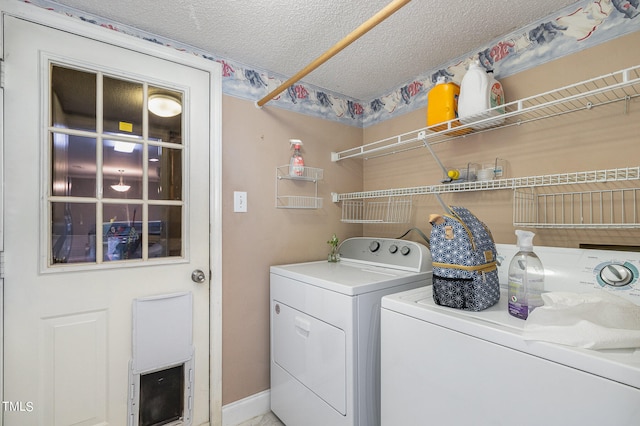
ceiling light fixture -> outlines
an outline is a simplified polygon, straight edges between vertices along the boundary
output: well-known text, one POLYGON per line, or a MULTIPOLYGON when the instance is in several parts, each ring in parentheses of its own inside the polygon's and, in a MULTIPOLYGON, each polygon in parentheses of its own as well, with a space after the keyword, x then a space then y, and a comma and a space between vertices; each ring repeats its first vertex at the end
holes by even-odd
POLYGON ((134 143, 119 141, 115 141, 114 146, 114 150, 118 152, 127 153, 132 153, 134 149, 136 144, 134 143))
POLYGON ((129 190, 130 189, 130 185, 125 185, 123 181, 123 176, 124 170, 118 170, 120 173, 120 179, 118 184, 111 185, 111 188, 118 192, 125 192, 129 190))
POLYGON ((176 98, 172 96, 164 94, 155 94, 148 97, 148 109, 154 114, 161 117, 174 117, 182 112, 182 106, 180 101, 176 98))

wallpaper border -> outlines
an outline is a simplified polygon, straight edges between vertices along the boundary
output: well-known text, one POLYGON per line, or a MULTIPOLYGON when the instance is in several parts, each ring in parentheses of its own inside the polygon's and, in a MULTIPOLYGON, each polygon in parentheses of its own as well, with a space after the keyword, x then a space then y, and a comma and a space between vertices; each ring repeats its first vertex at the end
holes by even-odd
MULTIPOLYGON (((429 70, 389 92, 370 100, 358 100, 308 84, 303 81, 297 83, 269 102, 266 107, 272 106, 358 127, 367 127, 426 106, 428 93, 439 76, 445 76, 448 81, 460 82, 469 63, 478 58, 484 67, 494 71, 494 76, 499 79, 636 31, 640 30, 640 0, 582 0, 528 26, 500 37, 477 50, 456 58, 436 69, 429 70)), ((287 77, 234 61, 174 40, 167 39, 126 25, 106 20, 48 0, 21 0, 27 3, 77 19, 151 42, 187 52, 221 64, 223 72, 223 94, 256 102, 285 81, 287 77)))

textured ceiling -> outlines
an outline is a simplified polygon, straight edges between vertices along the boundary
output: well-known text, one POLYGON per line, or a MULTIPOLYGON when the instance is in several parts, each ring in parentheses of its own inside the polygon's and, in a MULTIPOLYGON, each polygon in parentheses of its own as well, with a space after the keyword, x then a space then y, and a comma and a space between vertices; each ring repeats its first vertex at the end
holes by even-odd
MULTIPOLYGON (((251 67, 291 77, 387 5, 391 0, 142 0, 61 0, 55 2, 202 49, 217 57, 229 59, 251 67)), ((576 0, 465 0, 454 2, 443 0, 413 0, 302 80, 307 83, 360 100, 370 100, 426 72, 444 64, 514 30, 522 28, 563 8, 576 0)))

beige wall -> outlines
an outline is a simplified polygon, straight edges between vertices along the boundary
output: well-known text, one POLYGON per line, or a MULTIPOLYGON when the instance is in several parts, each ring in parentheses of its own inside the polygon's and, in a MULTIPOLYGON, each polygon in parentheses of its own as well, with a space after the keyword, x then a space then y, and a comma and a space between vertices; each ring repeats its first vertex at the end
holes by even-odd
MULTIPOLYGON (((463 166, 469 162, 490 163, 497 157, 508 160, 508 177, 537 175, 605 169, 640 165, 640 98, 630 101, 628 115, 624 113, 625 104, 621 102, 605 107, 598 107, 591 110, 466 137, 433 146, 436 153, 447 167, 463 166)), ((502 80, 507 101, 520 99, 611 72, 640 64, 640 31, 596 47, 545 64, 502 80)), ((365 189, 398 188, 438 184, 442 178, 442 172, 427 149, 418 149, 402 154, 365 161, 365 189)), ((443 199, 447 204, 466 206, 489 226, 498 243, 515 243, 512 215, 512 190, 500 190, 488 192, 452 194, 444 194, 443 199)), ((534 244, 556 246, 576 247, 582 244, 612 244, 640 246, 640 230, 597 230, 535 229, 534 244)), ((427 219, 429 214, 443 211, 432 195, 414 197, 413 223, 406 225, 365 225, 365 235, 395 236, 412 226, 418 227, 428 235, 431 229, 427 219)), ((371 142, 424 127, 426 108, 364 129, 364 141, 371 142)), ((556 192, 576 191, 576 186, 555 187, 556 192)), ((630 184, 640 188, 640 182, 636 181, 630 184)), ((413 239, 420 240, 415 233, 413 239)))
MULTIPOLYGON (((334 232, 342 239, 363 234, 361 225, 348 225, 341 222, 341 209, 332 202, 330 193, 358 191, 362 190, 362 162, 358 160, 336 163, 330 162, 330 153, 359 145, 362 140, 362 129, 265 106, 260 110, 251 102, 226 96, 223 99, 223 364, 223 405, 232 402, 269 388, 269 267, 273 265, 322 259, 327 256, 329 247, 326 242, 334 232), (323 198, 323 208, 315 210, 275 209, 275 167, 287 164, 292 153, 288 140, 293 138, 301 139, 303 143, 302 152, 306 166, 324 169, 324 179, 318 183, 318 196, 323 198), (248 213, 233 213, 233 191, 246 191, 248 195, 248 213)), ((313 190, 313 184, 302 182, 283 182, 286 195, 309 195, 309 190, 313 190)))
MULTIPOLYGON (((425 109, 416 111, 363 130, 266 106, 259 110, 250 102, 226 96, 223 103, 223 405, 269 389, 269 265, 322 259, 328 251, 326 241, 334 231, 341 239, 362 234, 395 237, 415 226, 429 234, 428 214, 442 211, 432 196, 415 197, 412 223, 399 225, 347 225, 340 222, 341 210, 329 200, 331 191, 341 193, 370 189, 395 188, 437 184, 442 174, 426 149, 366 161, 352 160, 330 163, 330 153, 420 128, 425 126, 425 109), (307 166, 324 168, 324 180, 319 183, 319 193, 324 199, 323 208, 316 210, 275 209, 275 167, 289 163, 289 138, 303 139, 303 152, 307 166), (248 213, 233 213, 233 191, 248 191, 248 213)), ((640 98, 630 102, 630 112, 625 116, 623 103, 508 129, 502 129, 437 145, 435 149, 444 163, 453 166, 474 162, 489 162, 498 157, 508 160, 509 176, 524 176, 640 165, 640 98)), ((508 101, 543 92, 640 63, 640 32, 627 36, 502 80, 508 101)), ((467 206, 490 227, 498 243, 514 243, 512 220, 512 191, 503 190, 479 193, 447 194, 443 199, 449 204, 467 206)), ((640 230, 545 230, 536 230, 535 244, 574 247, 582 243, 640 245, 640 230)), ((420 241, 418 233, 411 233, 409 238, 420 241)))

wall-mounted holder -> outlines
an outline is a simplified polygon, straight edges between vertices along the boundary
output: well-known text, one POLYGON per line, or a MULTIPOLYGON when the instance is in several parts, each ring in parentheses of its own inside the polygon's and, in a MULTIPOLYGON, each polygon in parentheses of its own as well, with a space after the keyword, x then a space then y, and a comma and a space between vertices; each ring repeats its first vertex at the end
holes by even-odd
MULTIPOLYGON (((290 165, 285 165, 276 168, 276 208, 299 209, 317 209, 322 208, 322 198, 318 197, 318 181, 323 179, 323 170, 318 168, 304 167, 299 175, 294 173, 290 173, 290 165), (288 182, 294 185, 298 182, 309 183, 314 183, 314 188, 313 195, 283 195, 281 185, 284 182, 288 182)), ((288 185, 287 189, 292 191, 295 189, 288 185)))

